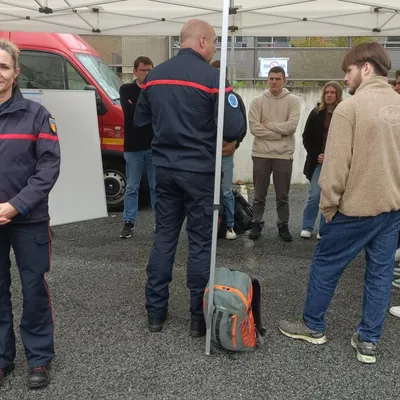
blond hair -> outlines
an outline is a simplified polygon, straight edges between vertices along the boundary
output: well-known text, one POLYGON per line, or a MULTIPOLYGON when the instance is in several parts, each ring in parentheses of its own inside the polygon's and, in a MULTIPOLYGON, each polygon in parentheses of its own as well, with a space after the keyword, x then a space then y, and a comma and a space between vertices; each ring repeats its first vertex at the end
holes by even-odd
POLYGON ((342 93, 343 91, 341 85, 336 81, 330 81, 324 85, 322 92, 321 101, 317 108, 319 112, 327 108, 327 106, 325 102, 325 93, 327 88, 329 87, 333 87, 336 91, 336 99, 335 108, 342 100, 342 93))
POLYGON ((17 46, 12 42, 6 39, 2 38, 0 40, 0 50, 2 50, 8 53, 11 57, 13 61, 14 65, 14 70, 16 70, 19 66, 19 56, 20 52, 17 46))

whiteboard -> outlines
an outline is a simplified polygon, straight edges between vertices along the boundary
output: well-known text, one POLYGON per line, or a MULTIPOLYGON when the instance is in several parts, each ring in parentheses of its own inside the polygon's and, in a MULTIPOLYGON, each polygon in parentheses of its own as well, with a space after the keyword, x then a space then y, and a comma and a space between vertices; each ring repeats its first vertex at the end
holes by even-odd
POLYGON ((99 137, 98 121, 94 91, 30 90, 21 90, 25 97, 43 104, 56 120, 61 152, 61 160, 60 175, 49 197, 50 226, 54 226, 107 217, 107 210, 100 142, 99 137))

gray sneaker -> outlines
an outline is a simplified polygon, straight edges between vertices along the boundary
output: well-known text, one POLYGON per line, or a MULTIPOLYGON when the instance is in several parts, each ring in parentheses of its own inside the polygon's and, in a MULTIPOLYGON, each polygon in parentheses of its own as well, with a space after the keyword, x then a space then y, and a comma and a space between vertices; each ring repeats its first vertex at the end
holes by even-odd
POLYGON ((288 337, 295 339, 300 339, 308 342, 312 344, 324 344, 327 340, 325 334, 320 332, 316 332, 308 328, 305 324, 303 318, 300 318, 299 320, 291 322, 283 320, 279 322, 278 326, 281 333, 288 337))
POLYGON ((135 227, 135 224, 130 222, 126 222, 125 221, 124 226, 119 236, 120 236, 120 238, 126 239, 131 237, 135 227))
POLYGON ((358 333, 357 332, 352 336, 351 340, 351 344, 353 348, 357 350, 357 358, 360 362, 368 364, 372 364, 376 362, 376 344, 375 344, 371 342, 360 341, 358 333))

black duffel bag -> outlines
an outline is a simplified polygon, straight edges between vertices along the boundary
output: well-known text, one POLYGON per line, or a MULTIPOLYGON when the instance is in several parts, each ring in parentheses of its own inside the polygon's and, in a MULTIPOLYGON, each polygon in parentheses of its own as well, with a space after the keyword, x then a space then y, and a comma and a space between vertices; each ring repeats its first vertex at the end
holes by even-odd
MULTIPOLYGON (((238 192, 234 189, 232 190, 235 200, 235 205, 234 220, 235 224, 234 229, 236 233, 240 234, 252 228, 253 212, 252 207, 248 201, 238 192)), ((225 238, 227 230, 225 214, 220 216, 218 233, 218 238, 225 238)))

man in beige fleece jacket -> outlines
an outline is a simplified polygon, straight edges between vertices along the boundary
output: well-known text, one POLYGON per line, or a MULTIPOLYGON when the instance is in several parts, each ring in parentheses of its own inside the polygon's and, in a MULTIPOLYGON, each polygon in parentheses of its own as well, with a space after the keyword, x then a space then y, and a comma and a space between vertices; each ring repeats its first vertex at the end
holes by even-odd
POLYGON ((263 216, 265 209, 265 202, 270 182, 270 177, 272 172, 276 196, 276 203, 278 218, 277 223, 281 240, 292 241, 292 236, 288 229, 289 213, 289 194, 292 171, 293 157, 295 146, 295 140, 294 136, 300 117, 300 99, 284 88, 285 80, 285 71, 280 67, 274 67, 269 70, 268 79, 269 89, 262 95, 253 99, 249 109, 249 119, 250 131, 254 137, 252 154, 253 162, 253 180, 255 188, 253 207, 253 226, 249 236, 252 240, 260 238, 263 222, 263 216))
POLYGON ((344 101, 335 108, 330 127, 324 161, 319 181, 321 188, 320 209, 327 222, 322 229, 320 242, 315 251, 311 267, 305 306, 302 319, 296 322, 280 321, 279 326, 282 333, 292 338, 301 339, 314 344, 326 343, 324 317, 342 273, 350 262, 364 249, 366 254, 366 268, 362 317, 356 332, 351 339, 351 344, 356 350, 358 360, 364 363, 374 363, 376 359, 376 346, 381 335, 384 319, 390 300, 395 255, 400 225, 400 97, 390 86, 386 77, 391 67, 391 62, 387 50, 377 43, 363 43, 350 50, 345 57, 342 67, 346 74, 345 80, 353 97, 344 101))

